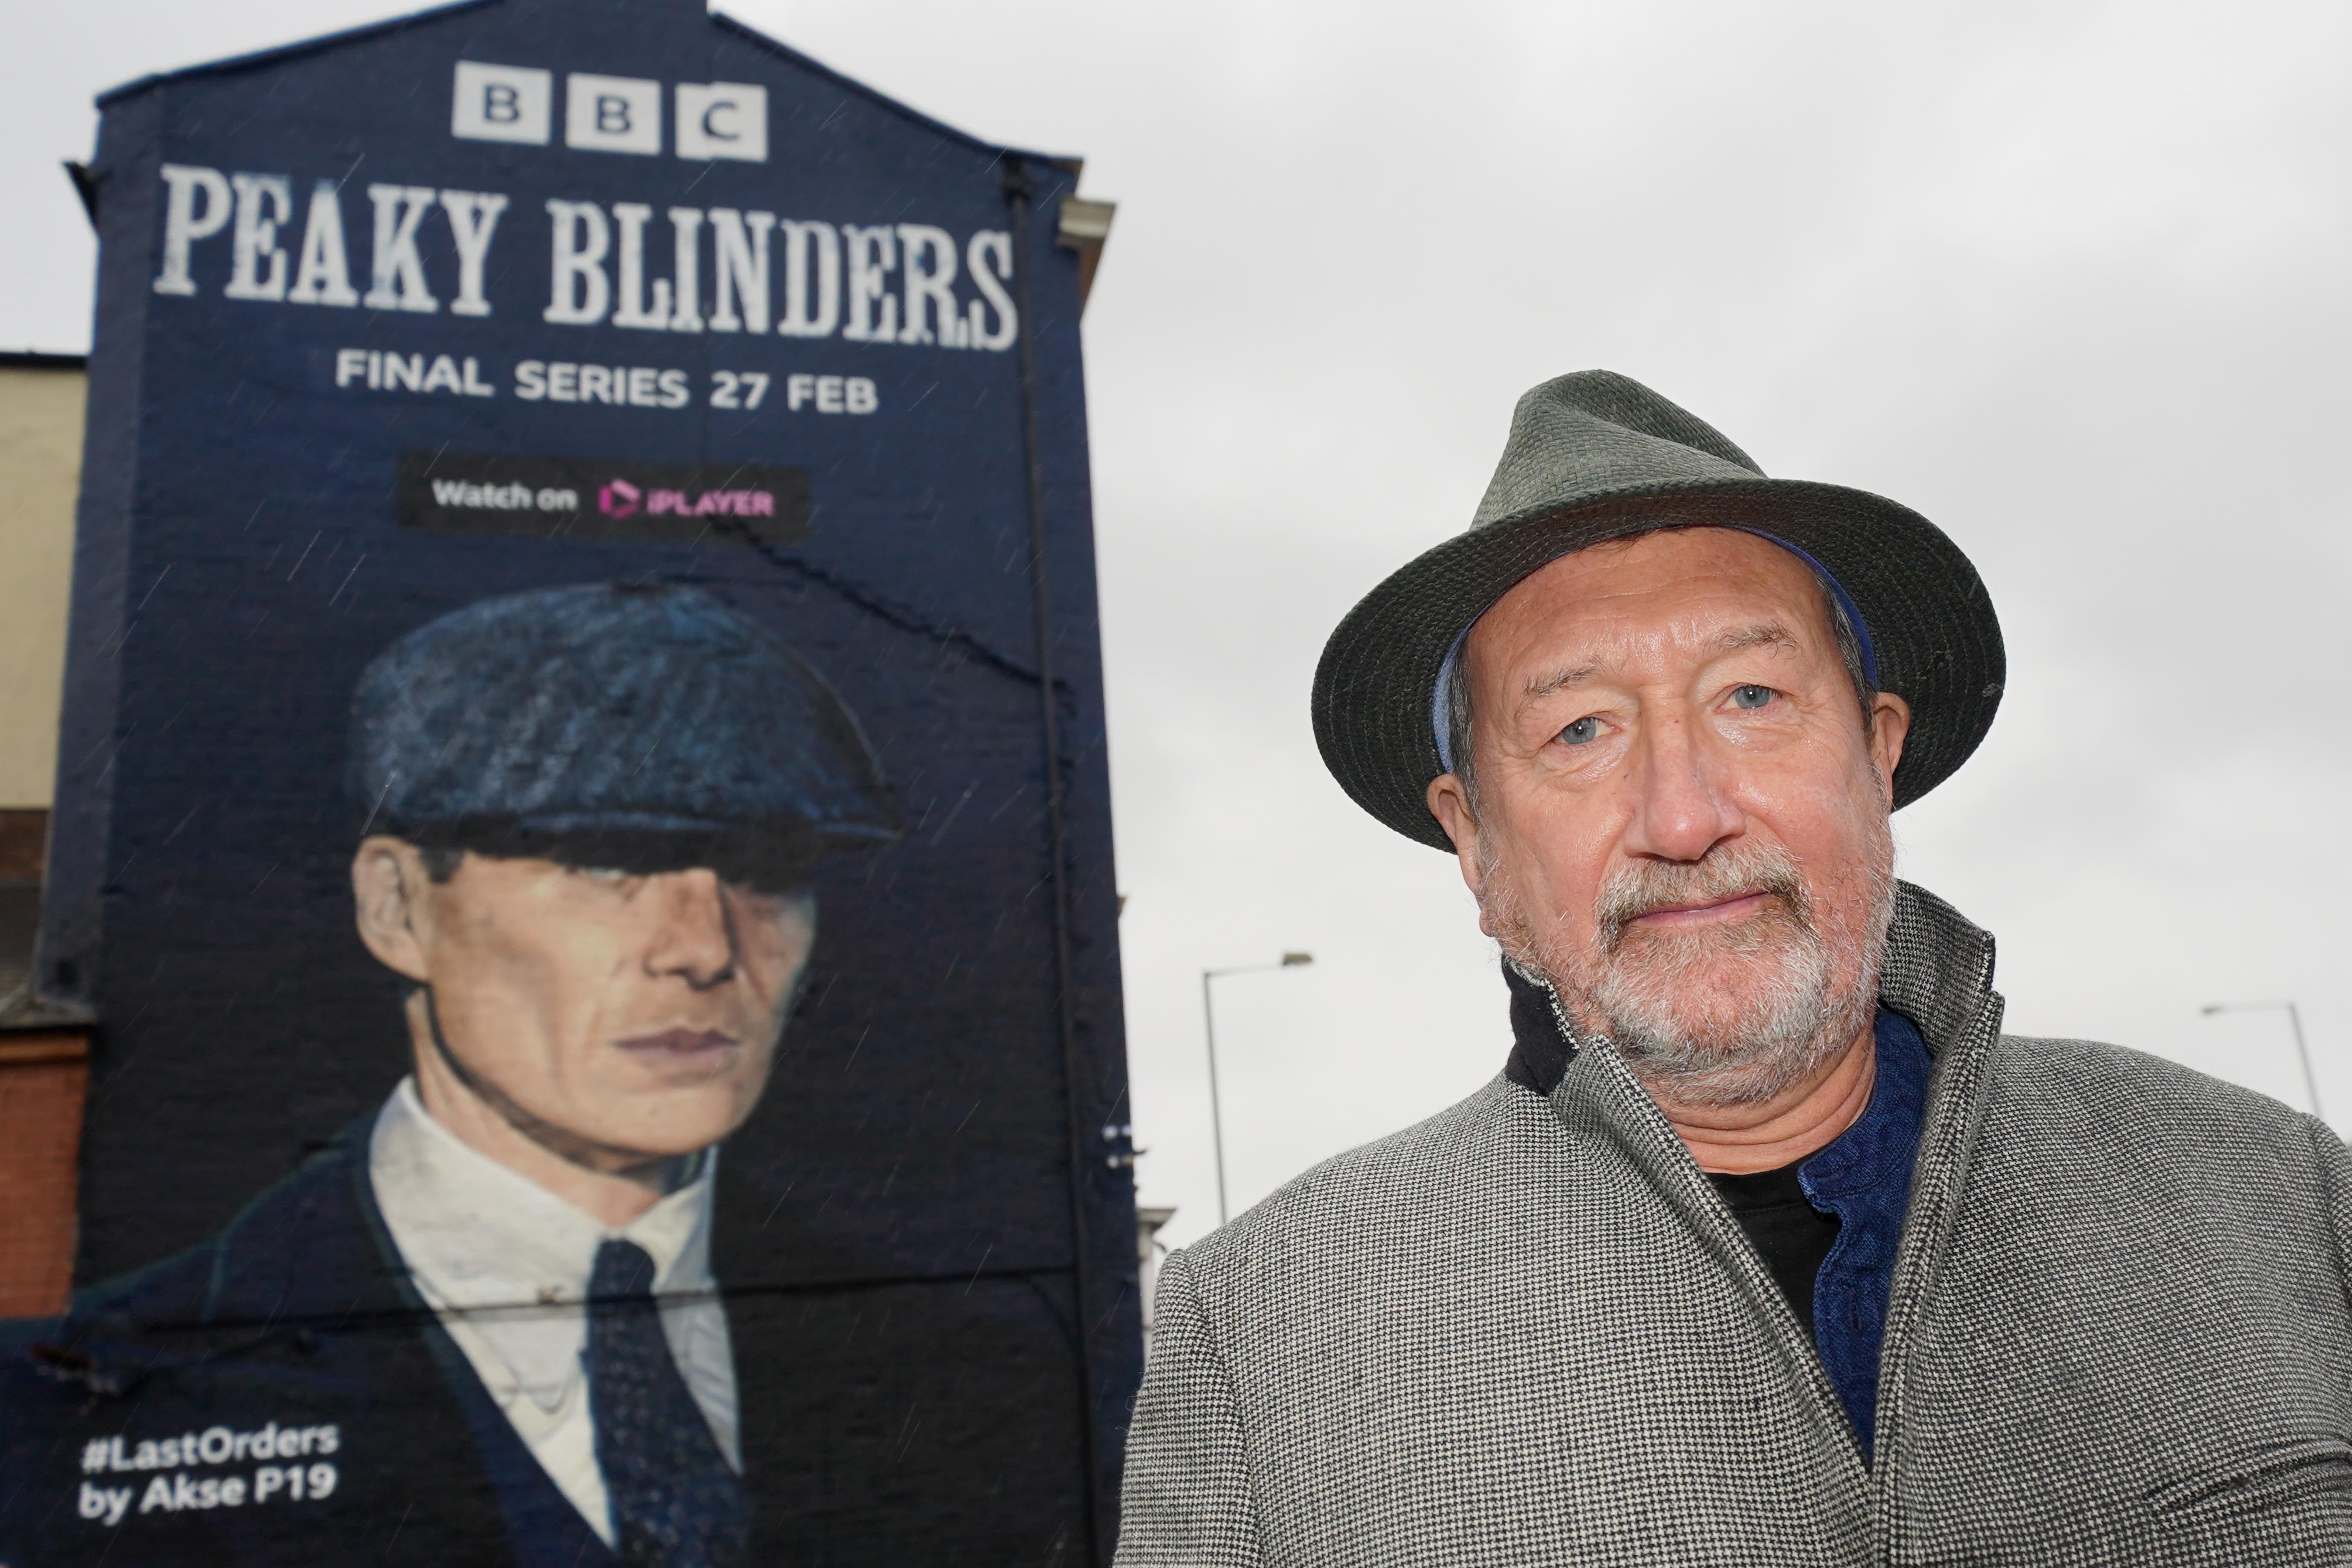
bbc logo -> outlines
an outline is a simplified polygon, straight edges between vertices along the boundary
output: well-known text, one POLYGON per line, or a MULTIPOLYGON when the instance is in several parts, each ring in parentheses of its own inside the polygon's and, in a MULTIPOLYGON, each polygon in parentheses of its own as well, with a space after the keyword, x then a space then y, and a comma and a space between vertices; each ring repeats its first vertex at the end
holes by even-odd
MULTIPOLYGON (((463 60, 456 64, 451 131, 457 138, 541 145, 550 144, 554 119, 554 84, 551 71, 463 60)), ((563 124, 565 146, 588 151, 658 156, 664 150, 663 84, 656 80, 572 72, 565 79, 563 124)), ((767 161, 767 104, 764 86, 733 83, 677 83, 674 89, 673 150, 678 158, 767 161)))

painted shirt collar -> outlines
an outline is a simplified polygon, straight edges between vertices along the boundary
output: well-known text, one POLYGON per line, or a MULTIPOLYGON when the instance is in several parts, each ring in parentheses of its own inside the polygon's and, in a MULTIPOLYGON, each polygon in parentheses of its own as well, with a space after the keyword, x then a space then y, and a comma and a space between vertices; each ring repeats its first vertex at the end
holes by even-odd
POLYGON ((370 1173, 379 1208, 413 1279, 428 1302, 441 1310, 459 1311, 504 1362, 519 1387, 544 1409, 553 1409, 578 1376, 587 1325, 582 1307, 600 1245, 614 1236, 642 1246, 656 1265, 653 1291, 665 1297, 714 1290, 709 1258, 716 1149, 698 1155, 693 1178, 617 1232, 464 1142, 431 1117, 410 1078, 404 1080, 379 1113, 370 1140, 370 1173))

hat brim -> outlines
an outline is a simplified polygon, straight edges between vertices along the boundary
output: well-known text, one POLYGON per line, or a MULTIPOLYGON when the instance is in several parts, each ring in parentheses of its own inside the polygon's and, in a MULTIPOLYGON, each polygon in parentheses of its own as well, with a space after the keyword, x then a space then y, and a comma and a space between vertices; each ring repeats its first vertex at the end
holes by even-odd
POLYGON ((724 880, 776 892, 805 887, 820 860, 830 855, 875 848, 899 836, 898 828, 877 822, 824 822, 794 817, 750 822, 722 821, 656 812, 606 811, 468 819, 421 825, 382 824, 378 830, 429 848, 467 851, 492 858, 544 860, 581 868, 611 868, 646 876, 707 867, 724 880))
POLYGON ((1428 784, 1444 772, 1432 729, 1432 696, 1445 657, 1462 633, 1516 584, 1553 560, 1598 542, 1672 527, 1730 527, 1767 533, 1811 554, 1846 591, 1862 613, 1877 658, 1879 688, 1904 698, 1913 717, 1894 781, 1894 805, 1906 806, 1948 777, 1976 748, 1990 726, 2005 681, 2005 653, 1995 611, 1974 566, 1947 535, 1917 512, 1869 492, 1816 482, 1756 477, 1646 486, 1582 498, 1572 505, 1499 521, 1441 542, 1367 594, 1332 634, 1318 669, 1312 698, 1314 731, 1327 765, 1356 803, 1403 836, 1441 849, 1453 847, 1425 803, 1428 784))

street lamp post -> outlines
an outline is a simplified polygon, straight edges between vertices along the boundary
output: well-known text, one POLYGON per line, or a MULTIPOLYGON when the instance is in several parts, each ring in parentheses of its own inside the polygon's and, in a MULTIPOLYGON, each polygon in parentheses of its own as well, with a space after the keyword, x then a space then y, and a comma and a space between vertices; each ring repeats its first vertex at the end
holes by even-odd
POLYGON ((2200 1010, 2205 1016, 2228 1012, 2265 1011, 2284 1011, 2289 1017, 2305 1087, 2309 1109, 2314 1116, 2321 1116, 2321 1104, 2313 1067, 2296 1004, 2292 1000, 2267 1002, 2205 1005, 2200 1010))
POLYGON ((1266 972, 1312 964, 1312 954, 1302 952, 1286 952, 1276 963, 1202 971, 1202 985, 1210 1091, 1212 1102, 1213 1135, 1217 1181, 1219 1222, 1222 1226, 1229 1218, 1226 1175, 1222 1136, 1222 1121, 1214 1042, 1213 980, 1228 975, 1266 972))

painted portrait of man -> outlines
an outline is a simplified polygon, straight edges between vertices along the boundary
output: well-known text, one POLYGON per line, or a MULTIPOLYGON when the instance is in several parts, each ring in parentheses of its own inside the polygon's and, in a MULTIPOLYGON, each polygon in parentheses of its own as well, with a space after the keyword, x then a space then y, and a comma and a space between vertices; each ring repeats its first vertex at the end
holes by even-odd
POLYGON ((730 1562, 747 1533, 732 1348, 709 1259, 719 1147, 758 1103, 815 939, 818 910, 808 879, 820 855, 886 842, 898 827, 878 769, 852 717, 819 675, 757 626, 694 589, 593 586, 549 590, 474 605, 415 632, 371 665, 354 697, 349 785, 362 833, 351 870, 358 931, 372 953, 401 978, 415 1067, 377 1115, 367 1143, 368 1191, 410 1280, 550 1484, 624 1561, 730 1562), (652 1296, 679 1302, 656 1314, 632 1307, 652 1296))
POLYGON ((902 1290, 877 1312, 858 1298, 733 1290, 780 1253, 808 1272, 856 1273, 855 1262, 817 1265, 776 1197, 730 1179, 725 1145, 761 1100, 819 932, 818 868, 897 838, 900 822, 872 749, 835 689, 773 633, 697 588, 591 584, 488 599, 424 624, 376 656, 356 684, 344 784, 354 838, 349 870, 358 939, 397 980, 410 1069, 377 1108, 193 1250, 81 1293, 69 1317, 0 1375, 0 1561, 229 1563, 338 1560, 366 1531, 368 1561, 720 1568, 903 1529, 1025 1531, 1056 1511, 995 1472, 1020 1463, 1021 1442, 961 1415, 956 1389, 994 1380, 996 1413, 1070 1404, 1056 1331, 1009 1321, 985 1292, 902 1290), (907 1460, 919 1422, 968 1500, 907 1460))

